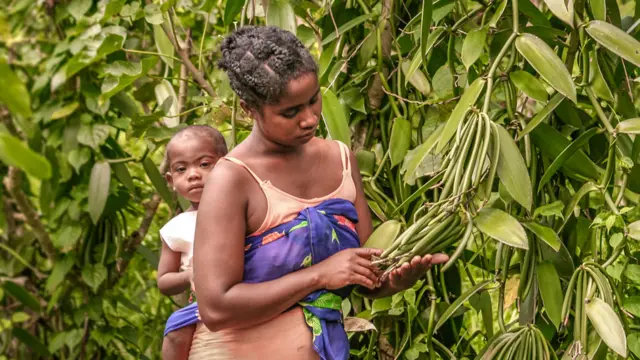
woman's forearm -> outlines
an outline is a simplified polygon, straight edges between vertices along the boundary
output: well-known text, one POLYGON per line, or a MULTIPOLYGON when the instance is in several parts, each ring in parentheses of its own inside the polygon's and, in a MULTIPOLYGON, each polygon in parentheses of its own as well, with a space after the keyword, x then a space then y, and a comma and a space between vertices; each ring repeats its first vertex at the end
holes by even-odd
POLYGON ((206 293, 198 297, 199 310, 204 324, 212 331, 233 328, 243 328, 262 323, 276 317, 294 305, 308 295, 323 287, 321 277, 312 266, 286 275, 280 278, 271 281, 259 283, 238 283, 230 288, 217 300, 207 298, 206 293))
POLYGON ((181 272, 173 272, 164 274, 158 278, 158 282, 157 280, 159 290, 165 295, 176 295, 182 293, 190 288, 190 274, 186 271, 181 272))

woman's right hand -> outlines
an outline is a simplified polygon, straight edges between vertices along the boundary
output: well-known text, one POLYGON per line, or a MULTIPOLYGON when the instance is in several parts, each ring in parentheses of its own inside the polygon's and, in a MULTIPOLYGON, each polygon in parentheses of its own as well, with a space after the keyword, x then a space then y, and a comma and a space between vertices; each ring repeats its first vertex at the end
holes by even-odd
POLYGON ((313 266, 312 266, 318 273, 323 288, 329 290, 339 289, 349 285, 360 285, 372 289, 376 288, 379 284, 379 270, 371 261, 371 256, 380 256, 383 251, 379 249, 363 248, 352 248, 340 251, 323 261, 313 266))

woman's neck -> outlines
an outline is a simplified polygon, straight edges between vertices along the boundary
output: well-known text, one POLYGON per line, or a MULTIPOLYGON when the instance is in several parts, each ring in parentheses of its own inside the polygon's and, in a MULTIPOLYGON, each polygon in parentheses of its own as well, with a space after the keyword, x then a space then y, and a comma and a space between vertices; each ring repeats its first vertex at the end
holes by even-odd
POLYGON ((301 152, 304 145, 296 146, 288 146, 268 139, 260 129, 255 124, 248 138, 252 153, 253 152, 262 153, 266 155, 289 155, 298 154, 301 152))

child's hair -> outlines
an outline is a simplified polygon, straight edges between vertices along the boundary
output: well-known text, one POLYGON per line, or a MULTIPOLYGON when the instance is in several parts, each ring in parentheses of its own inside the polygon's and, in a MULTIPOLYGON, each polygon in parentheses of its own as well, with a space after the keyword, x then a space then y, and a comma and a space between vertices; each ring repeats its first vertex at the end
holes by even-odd
POLYGON ((180 130, 174 134, 166 145, 165 154, 160 169, 163 174, 169 171, 170 163, 169 151, 171 144, 182 139, 197 137, 206 138, 211 140, 215 153, 221 158, 225 156, 228 151, 225 139, 221 133, 216 129, 207 125, 191 125, 180 130))
POLYGON ((237 94, 249 107, 260 110, 262 104, 274 104, 279 102, 284 94, 286 86, 289 81, 307 73, 317 73, 318 66, 309 52, 299 40, 291 32, 272 26, 257 27, 253 26, 247 26, 238 29, 227 36, 221 44, 222 57, 218 63, 219 68, 225 70, 229 78, 231 86, 237 94))

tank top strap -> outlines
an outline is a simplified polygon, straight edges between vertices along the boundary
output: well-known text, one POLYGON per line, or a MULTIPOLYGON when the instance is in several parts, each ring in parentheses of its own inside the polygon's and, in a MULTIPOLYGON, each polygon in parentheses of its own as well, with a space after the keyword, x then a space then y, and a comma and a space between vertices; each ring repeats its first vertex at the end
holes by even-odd
POLYGON ((246 165, 245 163, 238 159, 233 157, 226 156, 221 159, 224 159, 231 162, 236 164, 246 169, 258 183, 261 187, 265 182, 246 165))
POLYGON ((340 149, 341 159, 343 170, 344 171, 352 172, 351 171, 350 160, 349 149, 347 145, 340 141, 336 140, 338 144, 340 149))

